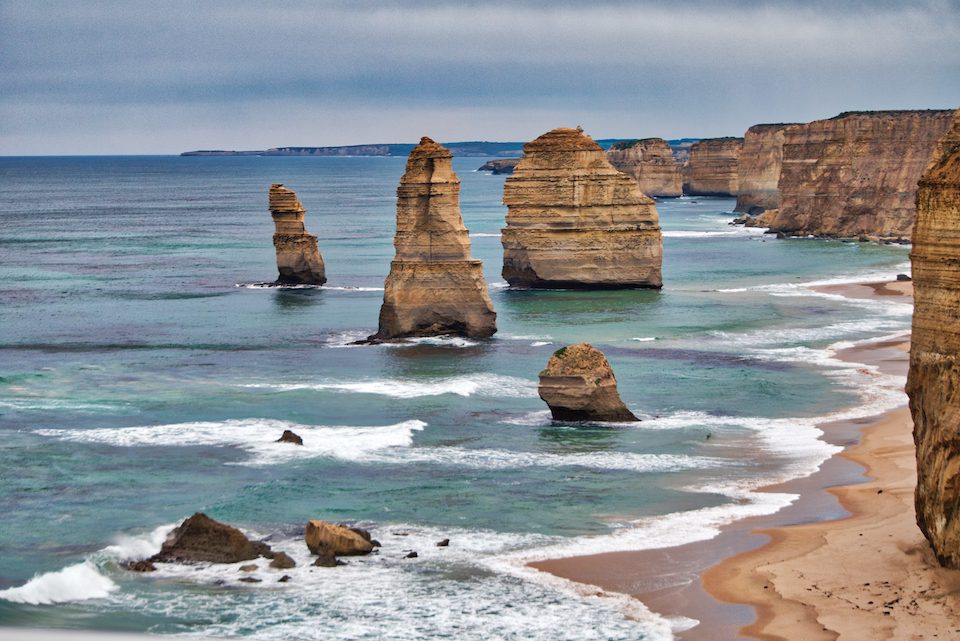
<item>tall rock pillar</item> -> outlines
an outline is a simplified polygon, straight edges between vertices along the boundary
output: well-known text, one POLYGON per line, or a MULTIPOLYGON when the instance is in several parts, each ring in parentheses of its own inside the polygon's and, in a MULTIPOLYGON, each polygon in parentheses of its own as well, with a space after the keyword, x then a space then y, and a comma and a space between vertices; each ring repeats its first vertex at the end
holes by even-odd
POLYGON ((276 284, 304 284, 321 285, 326 282, 324 262, 318 248, 317 237, 307 232, 304 225, 305 211, 295 192, 286 188, 281 184, 272 184, 269 193, 269 208, 275 224, 273 240, 276 251, 279 276, 276 284))

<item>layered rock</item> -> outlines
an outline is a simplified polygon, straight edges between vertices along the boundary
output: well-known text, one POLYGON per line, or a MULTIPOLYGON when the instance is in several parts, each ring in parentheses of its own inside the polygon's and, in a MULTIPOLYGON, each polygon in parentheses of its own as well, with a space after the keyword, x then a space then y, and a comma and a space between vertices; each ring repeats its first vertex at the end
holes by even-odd
POLYGON ((915 500, 918 525, 930 542, 941 564, 960 569, 960 115, 958 111, 951 130, 938 146, 932 162, 920 182, 916 197, 917 213, 911 257, 913 267, 914 309, 909 371, 907 387, 914 424, 918 475, 915 500))
POLYGON ((779 214, 771 224, 771 230, 789 235, 811 235, 836 237, 909 238, 916 211, 915 200, 916 186, 938 142, 946 133, 953 117, 953 111, 921 111, 849 112, 830 118, 784 129, 783 161, 778 187, 781 201, 779 214))
POLYGON ((793 124, 759 124, 749 128, 744 137, 744 143, 739 157, 738 170, 737 201, 735 211, 755 216, 769 210, 777 209, 780 204, 780 197, 778 188, 783 156, 784 130, 793 124))
POLYGON ((317 237, 307 232, 304 225, 305 211, 295 192, 286 188, 281 184, 272 184, 269 193, 269 206, 275 225, 273 240, 276 251, 279 275, 277 284, 302 284, 321 285, 326 282, 324 262, 318 248, 317 237))
POLYGON ((311 520, 307 522, 305 533, 305 542, 308 548, 312 553, 320 555, 351 556, 369 554, 375 547, 369 537, 364 535, 358 530, 318 520, 311 520))
POLYGON ((682 179, 679 165, 674 159, 673 151, 665 140, 657 137, 639 140, 614 143, 607 151, 607 158, 615 168, 634 178, 645 195, 656 197, 678 197, 682 195, 682 179))
POLYGON ((682 168, 683 182, 683 193, 687 195, 710 196, 736 196, 738 192, 739 168, 739 158, 744 142, 744 138, 724 137, 725 138, 704 139, 691 145, 688 159, 682 168))
POLYGON ((640 420, 625 406, 619 395, 615 376, 603 353, 587 343, 580 343, 555 351, 546 367, 539 375, 539 395, 549 406, 553 419, 561 421, 588 421, 623 422, 640 420))
POLYGON ((254 559, 260 556, 270 558, 274 556, 267 544, 250 540, 237 528, 218 522, 202 513, 195 513, 169 534, 162 545, 161 550, 149 561, 170 562, 194 562, 233 563, 254 559))
POLYGON ((592 288, 661 287, 662 241, 658 215, 652 199, 644 195, 635 181, 612 166, 602 148, 579 129, 558 128, 524 145, 524 153, 513 174, 505 182, 503 201, 508 211, 501 239, 504 249, 502 276, 510 285, 539 288, 592 288))
POLYGON ((507 158, 505 159, 498 159, 489 161, 485 163, 478 168, 478 171, 488 171, 495 175, 511 175, 520 159, 518 158, 507 158))
POLYGON ((453 170, 451 152, 425 136, 411 153, 397 191, 397 229, 394 242, 396 255, 385 283, 384 303, 381 307, 378 332, 370 340, 388 340, 413 336, 461 335, 471 337, 488 337, 496 332, 496 317, 483 274, 481 261, 471 258, 469 237, 461 216, 459 205, 460 182, 453 170))

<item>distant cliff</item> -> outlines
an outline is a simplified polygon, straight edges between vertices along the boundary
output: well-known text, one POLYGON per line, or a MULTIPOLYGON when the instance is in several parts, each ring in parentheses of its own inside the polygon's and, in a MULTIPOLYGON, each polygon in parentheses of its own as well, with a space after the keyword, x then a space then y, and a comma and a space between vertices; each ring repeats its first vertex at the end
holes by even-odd
POLYGON ((739 155, 737 203, 735 211, 747 213, 754 216, 768 210, 777 209, 781 203, 778 188, 783 156, 784 130, 792 124, 761 124, 750 127, 745 134, 743 147, 739 155))
MULTIPOLYGON (((415 144, 399 143, 359 145, 314 147, 280 147, 263 150, 243 151, 213 150, 184 151, 180 156, 309 156, 326 157, 349 156, 371 156, 375 157, 392 156, 408 156, 414 148, 415 144)), ((448 143, 444 145, 455 156, 479 157, 500 156, 519 156, 522 152, 523 142, 502 142, 468 141, 448 143)))
POLYGON ((954 114, 953 110, 846 112, 832 118, 784 129, 782 169, 778 185, 781 203, 778 215, 773 219, 770 230, 792 235, 811 235, 837 237, 909 238, 916 210, 915 201, 916 186, 938 142, 948 131, 954 114))
POLYGON ((640 140, 628 141, 614 144, 607 151, 607 158, 613 166, 635 179, 645 195, 658 197, 678 197, 682 195, 682 182, 680 166, 675 160, 671 147, 663 138, 648 138, 640 140))
POLYGON ((726 137, 701 140, 690 147, 689 158, 682 170, 684 194, 706 196, 736 196, 738 192, 738 171, 739 157, 744 142, 743 138, 726 137))

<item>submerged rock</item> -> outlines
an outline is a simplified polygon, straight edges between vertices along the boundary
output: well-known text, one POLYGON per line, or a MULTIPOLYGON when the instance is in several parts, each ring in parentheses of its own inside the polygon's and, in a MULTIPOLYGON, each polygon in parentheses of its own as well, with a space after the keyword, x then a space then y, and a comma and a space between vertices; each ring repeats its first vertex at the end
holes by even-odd
POLYGON ((268 566, 275 569, 289 569, 296 566, 296 562, 287 554, 283 551, 274 553, 274 557, 268 566))
POLYGON ((379 331, 368 340, 381 341, 409 337, 456 335, 478 338, 492 336, 496 331, 496 317, 483 274, 481 261, 472 259, 470 242, 459 208, 460 181, 452 168, 452 156, 448 150, 425 136, 411 153, 397 191, 397 228, 394 242, 396 255, 385 283, 384 301, 380 311, 379 331))
POLYGON ((143 573, 156 571, 155 564, 148 560, 140 560, 138 561, 132 561, 122 564, 122 567, 130 571, 143 573))
POLYGON ((273 240, 276 251, 279 276, 276 284, 300 284, 321 285, 326 282, 324 262, 318 248, 317 237, 307 232, 304 225, 304 217, 305 211, 295 192, 286 188, 281 184, 272 184, 269 193, 269 206, 275 225, 273 240))
POLYGON ((520 287, 601 289, 606 288, 661 287, 662 241, 658 215, 653 200, 643 194, 635 180, 611 166, 603 149, 580 129, 558 128, 524 145, 524 156, 505 183, 503 201, 508 211, 501 239, 504 248, 502 276, 511 285, 520 287))
POLYGON ((683 191, 686 195, 709 196, 737 196, 739 186, 739 157, 744 144, 744 138, 726 137, 701 140, 691 146, 689 157, 682 170, 683 176, 683 191))
POLYGON ((917 219, 913 230, 912 269, 914 296, 914 309, 907 390, 914 424, 918 476, 915 497, 917 523, 930 543, 940 564, 960 569, 960 114, 958 110, 951 130, 939 145, 917 191, 917 219))
POLYGON ((168 535, 159 552, 148 560, 158 562, 194 562, 235 563, 273 554, 266 543, 251 541, 238 529, 214 520, 202 513, 195 513, 168 535))
POLYGON ((305 533, 305 541, 308 548, 313 554, 319 554, 327 552, 335 556, 363 555, 368 554, 375 548, 369 539, 347 527, 318 520, 311 520, 307 522, 305 533))
POLYGON ((581 343, 557 350, 550 359, 546 367, 539 375, 539 395, 548 405, 555 420, 568 421, 632 422, 639 420, 624 404, 619 396, 615 376, 603 353, 587 343, 581 343))
POLYGON ((650 138, 616 143, 606 151, 608 159, 614 167, 636 180, 642 192, 647 196, 660 197, 680 197, 682 193, 682 180, 680 166, 674 158, 673 152, 668 143, 662 138, 650 138))
POLYGON ((303 441, 301 437, 292 431, 290 430, 284 430, 284 431, 280 438, 275 442, 282 442, 294 444, 299 445, 303 445, 303 441))

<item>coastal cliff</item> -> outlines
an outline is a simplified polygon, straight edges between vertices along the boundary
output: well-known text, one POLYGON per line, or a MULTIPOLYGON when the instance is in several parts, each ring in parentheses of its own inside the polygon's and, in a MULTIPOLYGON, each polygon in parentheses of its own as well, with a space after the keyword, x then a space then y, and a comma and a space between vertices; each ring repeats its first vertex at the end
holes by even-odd
POLYGON ((460 181, 452 168, 451 152, 426 136, 410 154, 397 191, 397 228, 394 241, 396 255, 385 283, 384 301, 380 311, 379 331, 370 340, 386 340, 416 336, 461 335, 471 337, 488 337, 496 332, 496 317, 483 275, 481 262, 470 257, 471 244, 459 208, 460 181))
POLYGON ((743 147, 740 153, 738 167, 738 185, 736 211, 755 216, 769 210, 777 209, 780 205, 780 197, 778 188, 783 156, 784 130, 793 124, 759 124, 749 128, 745 134, 743 147))
POLYGON ((602 148, 580 129, 557 128, 524 145, 524 156, 505 183, 503 201, 509 209, 501 238, 504 249, 502 277, 512 286, 551 288, 590 288, 661 287, 662 240, 658 215, 652 199, 643 194, 635 181, 612 166, 602 148))
POLYGON ((938 142, 949 129, 954 113, 948 110, 909 111, 847 112, 830 119, 817 121, 784 129, 782 169, 778 186, 781 201, 779 212, 770 225, 770 230, 790 235, 810 235, 836 237, 909 238, 916 210, 915 200, 916 186, 938 142))
POLYGON ((279 276, 276 284, 304 284, 321 285, 326 282, 324 262, 318 248, 317 237, 307 232, 304 225, 305 211, 295 192, 286 188, 281 184, 272 184, 269 193, 269 208, 275 224, 273 239, 276 252, 279 276))
POLYGON ((607 158, 614 167, 635 179, 645 195, 656 197, 680 197, 682 193, 682 179, 679 165, 674 159, 673 151, 666 141, 660 138, 650 138, 639 140, 616 143, 607 150, 607 158))
POLYGON ((916 196, 917 214, 911 257, 913 267, 914 309, 909 373, 907 387, 914 424, 918 476, 915 497, 918 525, 931 544, 940 564, 960 569, 960 115, 958 111, 950 132, 939 144, 929 167, 920 181, 916 196))
POLYGON ((683 182, 683 193, 687 195, 708 196, 736 196, 738 192, 738 172, 739 158, 744 142, 744 138, 727 137, 701 140, 690 147, 689 157, 682 170, 683 182))

